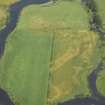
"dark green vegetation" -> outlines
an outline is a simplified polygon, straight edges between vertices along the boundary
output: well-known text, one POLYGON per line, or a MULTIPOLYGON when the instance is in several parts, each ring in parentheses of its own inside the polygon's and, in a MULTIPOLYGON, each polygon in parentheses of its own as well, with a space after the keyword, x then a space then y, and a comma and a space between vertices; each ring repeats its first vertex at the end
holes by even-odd
MULTIPOLYGON (((84 7, 81 5, 80 0, 68 0, 64 1, 60 0, 53 5, 52 3, 41 5, 33 5, 28 7, 24 9, 20 17, 19 23, 13 33, 8 37, 7 41, 4 55, 0 61, 0 87, 8 91, 11 98, 17 105, 46 105, 47 99, 47 93, 48 95, 48 105, 54 105, 59 102, 73 98, 76 96, 81 97, 89 96, 90 94, 87 81, 87 76, 89 75, 99 62, 102 56, 104 56, 104 48, 99 48, 102 43, 97 33, 90 31, 90 27, 89 23, 90 15, 86 12, 84 7), (49 92, 48 89, 48 82, 49 84, 49 92), (48 75, 50 71, 50 76, 48 75), (50 64, 50 69, 49 67, 50 64)), ((101 87, 105 80, 102 75, 97 82, 99 88, 103 92, 105 88, 101 87)))

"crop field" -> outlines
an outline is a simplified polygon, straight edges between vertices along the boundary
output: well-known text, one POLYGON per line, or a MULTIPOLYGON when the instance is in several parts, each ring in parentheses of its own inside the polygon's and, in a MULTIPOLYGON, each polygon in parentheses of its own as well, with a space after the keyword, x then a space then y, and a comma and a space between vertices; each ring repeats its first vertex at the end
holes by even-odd
MULTIPOLYGON (((0 88, 1 88, 7 91, 10 97, 15 104, 16 105, 57 105, 58 102, 62 102, 71 99, 75 97, 83 97, 90 96, 91 94, 89 89, 88 84, 87 78, 92 71, 96 68, 96 65, 100 62, 101 58, 105 56, 104 51, 105 48, 103 46, 100 51, 100 46, 102 43, 99 37, 98 33, 91 31, 89 27, 89 21, 90 17, 83 6, 81 4, 80 0, 58 0, 55 4, 49 3, 38 5, 31 5, 24 8, 20 15, 19 20, 16 27, 13 31, 8 37, 6 41, 5 51, 0 61, 0 88)), ((7 18, 9 19, 7 11, 3 12, 6 10, 0 7, 0 22, 0 30, 5 27, 7 18)), ((105 79, 104 74, 105 76, 105 70, 97 80, 97 85, 102 94, 105 94, 105 86, 103 86, 105 79)), ((17 1, 15 0, 7 0, 9 1, 4 0, 4 2, 0 1, 0 5, 10 5, 12 3, 17 1)), ((100 10, 98 14, 102 14, 100 10)), ((101 8, 100 4, 98 8, 101 8)), ((99 15, 102 17, 105 15, 99 15)), ((102 18, 103 22, 104 24, 104 20, 102 18)), ((94 0, 97 1, 99 0, 94 0)))

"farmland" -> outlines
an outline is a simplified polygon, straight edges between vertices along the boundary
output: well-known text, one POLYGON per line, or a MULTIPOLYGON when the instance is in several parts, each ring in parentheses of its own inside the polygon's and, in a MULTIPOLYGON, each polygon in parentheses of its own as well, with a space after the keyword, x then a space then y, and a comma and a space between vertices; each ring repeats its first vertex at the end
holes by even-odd
MULTIPOLYGON (((3 56, 0 60, 0 87, 7 91, 10 97, 16 105, 55 105, 59 102, 61 102, 72 99, 75 97, 83 97, 90 96, 91 94, 89 89, 88 84, 87 78, 89 75, 97 65, 100 62, 101 58, 105 56, 104 52, 104 47, 100 48, 101 44, 103 44, 97 32, 93 32, 90 28, 89 19, 91 18, 84 8, 81 4, 80 0, 58 0, 55 4, 51 2, 49 3, 38 5, 31 5, 24 8, 19 17, 19 20, 16 27, 6 40, 6 44, 3 56)), ((0 11, 1 14, 0 19, 0 29, 4 28, 6 24, 6 20, 9 20, 9 12, 1 8, 0 11)), ((97 83, 98 88, 101 92, 101 93, 105 94, 105 87, 102 86, 105 80, 104 75, 104 70, 100 77, 98 78, 97 83)), ((11 4, 17 1, 11 0, 7 2, 2 2, 0 0, 1 5, 7 5, 7 8, 11 4)), ((104 20, 101 11, 101 6, 99 5, 99 9, 99 13, 102 19, 104 25, 104 20)), ((98 3, 98 0, 96 0, 98 5, 99 4, 102 0, 98 3)))
POLYGON ((20 0, 0 0, 0 5, 7 5, 8 6, 20 0))

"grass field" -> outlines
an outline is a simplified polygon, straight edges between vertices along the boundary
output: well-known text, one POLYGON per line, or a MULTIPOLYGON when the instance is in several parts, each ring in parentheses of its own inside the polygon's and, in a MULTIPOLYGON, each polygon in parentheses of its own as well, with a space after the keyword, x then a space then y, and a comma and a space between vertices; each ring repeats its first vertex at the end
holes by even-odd
MULTIPOLYGON (((69 29, 73 31, 74 30, 88 29, 89 25, 88 27, 88 16, 84 9, 81 6, 79 1, 70 2, 68 1, 61 1, 63 2, 59 2, 55 4, 44 4, 39 6, 35 5, 37 6, 30 6, 26 8, 27 11, 25 12, 27 15, 22 22, 21 26, 19 27, 22 28, 27 25, 27 28, 33 28, 38 29, 42 28, 46 29, 50 30, 48 29, 53 29, 53 30, 58 28, 59 29, 66 28, 64 29, 69 29), (26 22, 27 20, 27 24, 26 22)), ((22 13, 24 16, 24 11, 22 13)))
MULTIPOLYGON (((33 5, 29 6, 22 11, 17 27, 7 40, 5 51, 4 55, 0 61, 0 81, 1 87, 8 91, 9 94, 13 100, 17 105, 46 105, 47 100, 49 105, 54 105, 58 102, 70 99, 76 96, 84 97, 90 94, 88 87, 87 77, 90 73, 95 68, 97 63, 101 60, 102 53, 104 57, 103 48, 101 52, 97 45, 101 43, 97 34, 89 30, 89 25, 88 23, 90 18, 85 10, 81 5, 80 0, 68 1, 59 0, 56 4, 33 5), (50 76, 48 75, 50 71, 50 76)), ((99 81, 101 80, 103 79, 99 79, 99 81)), ((103 81, 99 82, 102 83, 103 81)))
POLYGON ((28 14, 25 18, 21 16, 21 23, 19 23, 19 27, 16 28, 20 29, 24 29, 24 28, 38 30, 42 29, 50 31, 51 34, 53 34, 53 51, 51 64, 51 68, 49 84, 48 103, 50 105, 51 103, 51 105, 60 101, 66 100, 71 98, 77 95, 85 95, 83 96, 89 95, 89 91, 87 83, 87 76, 92 70, 95 65, 90 63, 92 63, 91 58, 93 52, 96 45, 97 39, 98 38, 96 34, 92 32, 89 31, 88 21, 89 17, 85 11, 82 7, 79 1, 71 2, 67 2, 61 1, 63 2, 59 2, 54 5, 50 5, 32 6, 27 7, 25 13, 23 10, 22 14, 28 14), (84 88, 80 88, 83 87, 84 85, 84 88), (79 64, 77 63, 80 62, 79 64))
POLYGON ((0 0, 0 30, 5 27, 7 20, 7 19, 9 15, 8 10, 10 5, 20 0, 0 0))

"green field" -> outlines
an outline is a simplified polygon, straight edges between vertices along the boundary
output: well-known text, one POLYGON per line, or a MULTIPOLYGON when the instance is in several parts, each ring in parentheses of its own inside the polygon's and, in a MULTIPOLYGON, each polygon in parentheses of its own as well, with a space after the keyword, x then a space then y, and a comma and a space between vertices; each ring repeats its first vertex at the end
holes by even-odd
MULTIPOLYGON (((76 96, 84 97, 86 96, 90 96, 90 90, 89 92, 87 77, 94 69, 99 62, 101 58, 105 56, 104 52, 104 48, 99 49, 99 47, 102 43, 100 39, 98 34, 89 30, 89 21, 90 17, 87 13, 84 7, 81 5, 80 0, 63 0, 58 0, 55 4, 51 3, 40 5, 32 5, 24 8, 20 16, 19 22, 16 28, 10 35, 7 39, 4 55, 0 61, 0 87, 6 90, 9 94, 11 98, 15 103, 17 105, 55 105, 59 102, 74 98, 76 96)), ((105 88, 102 88, 103 81, 105 81, 104 75, 105 73, 102 73, 97 82, 98 88, 105 94, 105 88)))

